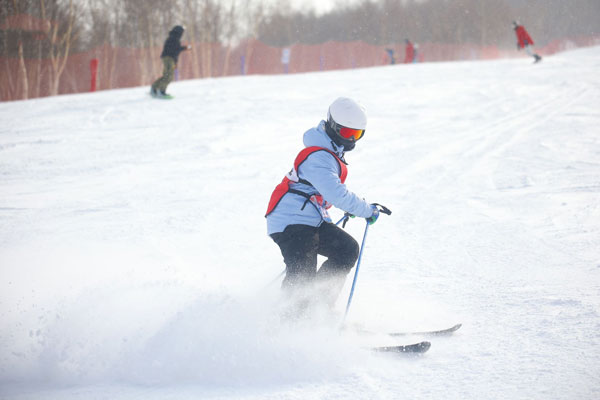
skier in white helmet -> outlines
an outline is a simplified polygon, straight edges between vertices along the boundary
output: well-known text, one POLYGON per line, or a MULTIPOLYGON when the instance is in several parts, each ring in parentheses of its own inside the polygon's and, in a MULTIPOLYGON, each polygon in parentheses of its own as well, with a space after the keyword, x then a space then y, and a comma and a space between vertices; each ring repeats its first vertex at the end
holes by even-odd
POLYGON ((327 210, 333 205, 354 216, 366 218, 371 225, 378 219, 379 211, 375 204, 371 204, 347 189, 345 182, 348 170, 344 156, 346 152, 353 150, 357 142, 364 136, 367 120, 365 109, 354 100, 347 98, 338 98, 329 107, 327 119, 304 133, 303 139, 305 147, 296 158, 292 169, 272 193, 266 214, 268 234, 280 248, 286 267, 286 274, 281 287, 291 302, 291 312, 298 314, 309 313, 317 306, 333 307, 349 273, 357 260, 360 246, 353 237, 332 222, 327 210), (317 255, 326 256, 327 260, 317 269, 317 255))

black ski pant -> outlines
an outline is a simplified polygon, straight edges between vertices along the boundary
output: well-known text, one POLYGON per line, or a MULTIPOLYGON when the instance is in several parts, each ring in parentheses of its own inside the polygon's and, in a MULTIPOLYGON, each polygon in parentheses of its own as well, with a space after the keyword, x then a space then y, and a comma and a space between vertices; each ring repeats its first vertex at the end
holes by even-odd
POLYGON ((282 289, 293 297, 300 292, 306 293, 306 289, 315 290, 308 296, 332 308, 344 284, 346 277, 356 262, 359 252, 359 246, 355 239, 341 228, 332 223, 324 222, 318 227, 297 224, 287 226, 283 232, 271 234, 272 238, 280 248, 286 267, 286 275, 282 284, 282 289), (317 255, 327 256, 327 259, 317 271, 317 255))

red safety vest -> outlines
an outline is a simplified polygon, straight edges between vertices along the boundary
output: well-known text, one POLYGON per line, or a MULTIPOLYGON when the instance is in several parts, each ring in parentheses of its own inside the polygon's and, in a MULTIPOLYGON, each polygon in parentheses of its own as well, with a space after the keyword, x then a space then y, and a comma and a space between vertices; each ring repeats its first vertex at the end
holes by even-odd
POLYGON ((304 149, 298 154, 294 162, 294 166, 290 172, 284 177, 281 183, 277 185, 271 196, 265 217, 269 215, 277 206, 285 194, 289 192, 301 195, 309 199, 311 196, 306 193, 292 189, 289 186, 291 182, 298 183, 303 183, 312 186, 311 183, 298 177, 298 170, 300 166, 310 154, 319 151, 327 151, 335 157, 340 167, 339 172, 339 176, 342 183, 345 182, 347 175, 347 166, 335 153, 328 149, 316 146, 312 146, 304 149))

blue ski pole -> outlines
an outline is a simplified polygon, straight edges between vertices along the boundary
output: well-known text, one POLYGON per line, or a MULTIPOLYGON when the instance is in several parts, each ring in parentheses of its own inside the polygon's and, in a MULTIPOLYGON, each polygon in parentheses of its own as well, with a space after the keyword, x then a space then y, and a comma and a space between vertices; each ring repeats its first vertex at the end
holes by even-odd
MULTIPOLYGON (((351 303, 353 296, 356 284, 361 261, 365 245, 368 229, 370 224, 368 220, 367 220, 362 241, 360 249, 354 276, 349 296, 344 315, 342 322, 342 327, 345 322, 351 303)), ((386 207, 382 205, 377 203, 373 203, 378 209, 382 213, 387 215, 391 215, 391 211, 386 207)))
POLYGON ((361 261, 365 245, 367 235, 369 226, 369 222, 367 220, 362 241, 358 259, 352 284, 344 315, 342 322, 342 326, 345 321, 350 307, 354 292, 356 284, 361 261))

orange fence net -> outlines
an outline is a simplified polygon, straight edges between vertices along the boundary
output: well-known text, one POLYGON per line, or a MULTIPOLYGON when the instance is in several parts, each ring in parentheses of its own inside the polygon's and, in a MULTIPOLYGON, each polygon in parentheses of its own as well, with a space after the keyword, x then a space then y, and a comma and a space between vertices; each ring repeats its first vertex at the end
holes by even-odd
MULTIPOLYGON (((176 73, 176 80, 251 74, 271 74, 294 73, 379 66, 392 63, 387 49, 392 49, 398 64, 404 62, 404 44, 389 46, 375 46, 361 41, 347 42, 328 42, 316 45, 297 44, 285 49, 268 46, 256 40, 248 40, 233 48, 228 48, 218 44, 192 43, 192 50, 181 54, 176 73)), ((162 64, 159 57, 162 48, 142 49, 120 48, 104 46, 88 52, 70 55, 59 80, 57 94, 88 92, 92 88, 103 90, 149 85, 162 74, 162 64), (95 74, 90 68, 91 64, 98 65, 95 74)), ((0 100, 7 101, 52 95, 53 71, 50 60, 26 59, 0 57, 0 66, 4 72, 0 76, 0 100)), ((424 43, 419 45, 417 62, 426 62, 491 59, 520 56, 516 51, 501 50, 494 46, 460 45, 424 43)), ((581 37, 554 41, 536 50, 544 56, 571 48, 600 45, 600 37, 581 37)))

